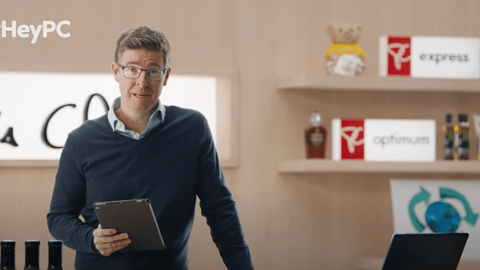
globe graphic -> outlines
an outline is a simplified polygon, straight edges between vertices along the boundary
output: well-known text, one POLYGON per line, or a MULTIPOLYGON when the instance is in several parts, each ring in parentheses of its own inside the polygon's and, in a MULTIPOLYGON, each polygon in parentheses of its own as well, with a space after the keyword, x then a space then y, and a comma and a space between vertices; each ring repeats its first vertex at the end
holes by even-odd
POLYGON ((452 233, 456 231, 460 224, 461 218, 459 214, 455 208, 449 204, 444 202, 435 202, 430 205, 425 213, 426 221, 431 230, 436 233, 452 233))

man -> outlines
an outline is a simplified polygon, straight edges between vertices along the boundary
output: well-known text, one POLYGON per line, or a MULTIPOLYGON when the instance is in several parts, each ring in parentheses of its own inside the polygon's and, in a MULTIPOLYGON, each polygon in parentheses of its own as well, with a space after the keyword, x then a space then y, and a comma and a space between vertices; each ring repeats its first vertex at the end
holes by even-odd
POLYGON ((123 32, 118 40, 112 69, 115 79, 119 84, 121 96, 107 114, 97 119, 88 121, 70 133, 65 144, 60 160, 49 213, 47 215, 49 229, 52 236, 63 241, 65 245, 77 251, 75 263, 76 270, 137 269, 188 269, 188 242, 194 218, 196 194, 199 198, 202 213, 211 229, 211 235, 228 269, 253 269, 248 246, 245 241, 235 204, 230 191, 226 185, 208 124, 204 116, 196 111, 162 104, 159 99, 162 89, 167 83, 171 70, 169 66, 169 43, 162 33, 149 27, 140 27, 123 32), (131 243, 127 234, 117 234, 114 228, 102 228, 99 224, 92 206, 93 202, 132 199, 149 198, 166 246, 166 250, 124 252, 115 252, 131 243), (80 213, 84 217, 85 223, 78 219, 80 213))

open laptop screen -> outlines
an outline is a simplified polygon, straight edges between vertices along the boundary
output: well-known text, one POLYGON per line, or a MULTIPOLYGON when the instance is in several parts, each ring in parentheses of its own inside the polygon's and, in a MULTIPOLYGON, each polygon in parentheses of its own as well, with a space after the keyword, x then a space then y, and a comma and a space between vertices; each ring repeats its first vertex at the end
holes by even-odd
POLYGON ((394 234, 392 238, 382 270, 455 270, 457 267, 468 237, 468 233, 433 233, 429 234, 394 234))

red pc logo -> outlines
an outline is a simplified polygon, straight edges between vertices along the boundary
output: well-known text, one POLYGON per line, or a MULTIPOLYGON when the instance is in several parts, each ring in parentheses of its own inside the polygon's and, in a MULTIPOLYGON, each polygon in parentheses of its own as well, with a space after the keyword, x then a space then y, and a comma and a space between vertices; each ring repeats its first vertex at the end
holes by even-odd
POLYGON ((364 159, 364 119, 342 119, 341 124, 341 159, 364 159))
POLYGON ((411 75, 411 37, 390 37, 389 35, 388 40, 387 48, 388 52, 388 75, 392 75, 409 76, 411 75))

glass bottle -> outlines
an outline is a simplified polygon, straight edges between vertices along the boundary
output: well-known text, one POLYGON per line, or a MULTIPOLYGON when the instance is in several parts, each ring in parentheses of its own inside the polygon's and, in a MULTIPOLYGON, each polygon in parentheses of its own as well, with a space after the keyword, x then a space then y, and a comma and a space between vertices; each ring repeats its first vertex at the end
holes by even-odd
POLYGON ((458 124, 454 126, 454 160, 458 160, 459 158, 459 152, 461 152, 460 145, 459 136, 460 124, 462 121, 462 114, 459 114, 458 117, 458 124))
POLYGON ((458 134, 459 134, 459 143, 460 141, 459 149, 461 149, 461 152, 459 152, 459 159, 462 160, 468 160, 469 158, 469 125, 468 121, 467 114, 463 114, 462 117, 462 122, 461 122, 458 134))
POLYGON ((36 240, 26 240, 25 243, 25 270, 40 270, 39 263, 39 251, 40 241, 36 240))
POLYGON ((0 269, 3 270, 15 270, 15 241, 11 240, 3 240, 5 241, 1 241, 1 260, 0 269))
POLYGON ((305 130, 306 150, 306 154, 307 158, 325 158, 326 150, 326 130, 321 124, 321 117, 317 110, 313 110, 310 119, 312 126, 305 130))
POLYGON ((454 158, 454 146, 453 148, 454 140, 454 129, 452 123, 452 115, 447 113, 446 118, 446 123, 442 128, 442 129, 444 136, 444 159, 447 160, 453 160, 454 158))
POLYGON ((51 240, 48 242, 49 250, 49 259, 48 270, 64 270, 62 263, 62 250, 63 242, 60 240, 51 240))

